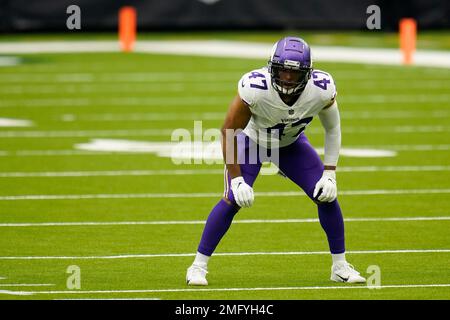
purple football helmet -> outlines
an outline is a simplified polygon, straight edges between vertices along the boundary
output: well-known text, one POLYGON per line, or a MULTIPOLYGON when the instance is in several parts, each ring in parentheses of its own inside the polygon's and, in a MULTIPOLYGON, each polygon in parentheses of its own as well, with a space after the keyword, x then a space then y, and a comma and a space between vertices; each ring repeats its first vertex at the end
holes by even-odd
POLYGON ((277 92, 288 95, 293 95, 300 94, 304 89, 311 75, 312 67, 311 52, 308 44, 303 39, 295 37, 285 37, 277 42, 273 47, 271 56, 268 62, 268 71, 270 72, 272 85, 277 92), (286 78, 282 79, 280 73, 284 73, 289 73, 297 78, 288 80, 286 78))

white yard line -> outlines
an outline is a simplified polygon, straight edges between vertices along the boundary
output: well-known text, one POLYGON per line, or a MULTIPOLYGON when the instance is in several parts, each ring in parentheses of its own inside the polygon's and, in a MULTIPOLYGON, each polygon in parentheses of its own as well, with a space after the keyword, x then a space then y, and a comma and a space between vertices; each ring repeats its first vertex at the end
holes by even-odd
POLYGON ((0 290, 0 294, 13 295, 20 295, 18 296, 27 295, 32 295, 32 293, 30 293, 22 291, 16 291, 4 290, 0 290))
MULTIPOLYGON (((409 145, 407 144, 403 144, 405 145, 387 145, 373 146, 371 147, 378 148, 386 148, 391 150, 400 151, 445 151, 450 150, 450 144, 435 144, 437 145, 431 144, 417 145, 413 144, 409 145)), ((359 148, 365 148, 369 146, 367 146, 359 146, 359 148)), ((356 146, 353 147, 356 148, 356 146)))
POLYGON ((119 52, 119 43, 116 41, 42 41, 33 42, 26 43, 22 42, 17 43, 13 42, 4 42, 0 43, 0 53, 5 54, 9 53, 16 54, 56 53, 65 53, 88 52, 119 52))
POLYGON ((21 119, 1 118, 0 119, 0 127, 29 127, 34 125, 32 121, 28 120, 21 119))
MULTIPOLYGON (((229 81, 215 81, 212 84, 210 80, 205 80, 204 83, 197 81, 193 84, 189 82, 153 83, 150 85, 146 83, 96 83, 88 84, 72 83, 44 84, 40 83, 26 84, 4 85, 0 88, 0 93, 5 96, 19 96, 23 94, 43 95, 54 94, 72 94, 78 98, 81 94, 96 94, 103 93, 107 94, 128 93, 160 93, 163 91, 166 93, 180 92, 190 93, 194 92, 198 93, 211 92, 218 93, 216 92, 226 93, 233 92, 233 88, 229 81)), ((436 83, 436 86, 427 88, 429 91, 434 89, 438 92, 446 87, 441 84, 436 83)))
POLYGON ((446 171, 450 170, 450 166, 431 165, 429 166, 353 166, 345 167, 345 166, 337 168, 337 172, 414 172, 419 171, 417 172, 428 171, 446 171))
MULTIPOLYGON (((0 256, 0 260, 93 260, 116 259, 129 259, 152 258, 179 257, 191 257, 197 255, 194 253, 162 253, 160 254, 126 254, 102 256, 0 256)), ((330 251, 293 251, 289 252, 248 252, 226 253, 214 253, 214 257, 229 256, 268 256, 291 255, 329 255, 330 251)), ((345 252, 348 254, 401 254, 424 253, 443 253, 445 254, 450 253, 450 249, 403 249, 401 250, 371 250, 349 251, 345 252)))
MULTIPOLYGON (((220 198, 222 193, 214 193, 145 193, 115 194, 71 194, 59 195, 55 194, 39 195, 8 195, 0 196, 0 201, 15 201, 50 200, 71 200, 94 199, 142 199, 146 198, 150 199, 185 198, 220 198)), ((389 189, 367 190, 343 190, 339 192, 339 196, 382 195, 391 195, 440 194, 445 194, 450 193, 450 189, 444 188, 440 189, 389 189)), ((255 195, 259 197, 282 197, 305 196, 307 195, 305 193, 297 191, 287 191, 283 192, 255 192, 255 195)))
MULTIPOLYGON (((26 99, 8 100, 2 99, 0 102, 0 108, 33 107, 74 107, 107 106, 120 106, 124 107, 129 106, 163 106, 166 108, 173 106, 198 106, 223 104, 227 104, 231 101, 232 97, 228 95, 224 96, 215 95, 211 97, 198 96, 171 97, 150 97, 146 98, 132 97, 108 98, 98 99, 100 98, 65 98, 53 99, 47 98, 37 99, 39 98, 26 99)), ((440 97, 432 98, 433 102, 442 102, 440 97)))
MULTIPOLYGON (((114 154, 118 155, 123 154, 123 155, 131 153, 127 153, 99 152, 94 151, 74 150, 20 150, 16 151, 0 151, 0 156, 10 157, 11 156, 16 157, 16 156, 20 157, 37 156, 64 156, 85 155, 110 155, 114 154)), ((450 149, 450 144, 449 147, 450 149)))
POLYGON ((54 286, 54 284, 26 284, 18 283, 16 284, 0 284, 0 287, 45 287, 54 286))
POLYGON ((68 298, 64 299, 53 299, 56 300, 126 300, 162 300, 159 298, 68 298))
MULTIPOLYGON (((154 136, 171 136, 174 131, 181 129, 179 128, 166 129, 154 129, 120 130, 76 130, 66 131, 62 130, 52 131, 0 131, 0 138, 50 138, 73 137, 121 137, 154 136)), ((345 133, 352 133, 367 134, 380 133, 399 134, 422 133, 449 132, 450 130, 450 126, 441 125, 413 126, 406 125, 402 126, 362 126, 358 127, 346 126, 344 132, 345 133)), ((311 128, 307 129, 307 134, 323 134, 323 128, 311 128)), ((192 132, 191 128, 185 128, 187 130, 192 132)))
MULTIPOLYGON (((53 222, 31 223, 0 223, 0 227, 60 227, 83 226, 114 226, 147 225, 194 225, 198 224, 201 225, 205 224, 205 220, 174 220, 170 221, 120 221, 98 222, 91 221, 87 222, 53 222)), ((422 221, 446 221, 450 220, 450 216, 439 216, 435 217, 392 217, 384 218, 386 217, 363 218, 345 218, 345 222, 385 222, 422 221)), ((316 223, 320 221, 316 218, 306 218, 304 219, 237 219, 233 220, 233 224, 279 224, 286 223, 290 224, 295 223, 316 223)))
MULTIPOLYGON (((83 98, 52 98, 10 99, 11 100, 2 99, 0 102, 0 108, 31 107, 71 107, 102 106, 164 106, 165 108, 173 106, 189 106, 191 105, 202 106, 210 104, 228 104, 232 97, 229 95, 215 95, 207 97, 189 95, 191 96, 175 97, 137 97, 131 96, 127 97, 107 98, 91 98, 87 97, 83 98)), ((450 95, 446 94, 438 94, 428 95, 424 94, 414 95, 370 95, 351 95, 339 98, 339 102, 343 104, 379 104, 418 103, 432 103, 449 104, 450 99, 450 95)))
MULTIPOLYGON (((90 84, 76 82, 56 83, 54 84, 35 82, 31 85, 24 79, 25 84, 8 85, 4 84, 0 87, 0 92, 5 98, 8 96, 18 97, 25 94, 43 96, 50 94, 72 94, 76 97, 80 97, 83 94, 116 94, 120 91, 122 94, 149 93, 160 93, 163 91, 166 93, 197 93, 201 92, 216 93, 232 93, 234 88, 234 83, 238 80, 219 81, 215 81, 211 84, 211 80, 188 82, 181 82, 177 81, 165 83, 160 83, 154 82, 150 84, 143 82, 139 83, 135 82, 131 83, 124 82, 120 83, 97 83, 89 82, 90 84)), ((430 94, 439 93, 448 88, 450 82, 428 80, 415 83, 409 81, 407 85, 395 83, 389 83, 389 86, 381 82, 371 81, 369 80, 352 86, 353 90, 372 89, 375 87, 384 91, 389 96, 389 92, 396 93, 413 89, 427 90, 430 94)), ((339 83, 343 82, 338 79, 339 83)))
POLYGON ((0 138, 50 138, 73 137, 114 137, 137 136, 170 136, 176 128, 172 129, 152 129, 130 130, 79 130, 65 131, 61 130, 55 131, 0 131, 0 138))
MULTIPOLYGON (((223 169, 194 169, 190 170, 186 169, 165 169, 161 170, 116 170, 94 171, 72 171, 50 172, 6 172, 0 173, 0 178, 17 178, 40 177, 87 177, 110 176, 147 176, 162 175, 166 176, 175 175, 209 175, 214 174, 219 175, 223 175, 223 169)), ((418 172, 441 171, 450 171, 450 166, 432 165, 427 166, 358 166, 338 167, 338 172, 346 173, 359 172, 418 172)))
MULTIPOLYGON (((43 84, 47 86, 51 83, 56 82, 62 82, 62 84, 72 84, 90 82, 95 82, 94 86, 107 84, 108 85, 117 85, 117 82, 154 82, 158 85, 164 82, 174 83, 177 85, 195 83, 199 82, 211 85, 212 80, 214 84, 218 83, 220 84, 232 81, 237 83, 244 72, 238 70, 222 71, 221 70, 205 71, 172 71, 168 70, 163 72, 159 71, 152 71, 138 72, 134 71, 112 72, 101 70, 94 72, 66 72, 61 70, 58 72, 42 72, 38 71, 32 72, 9 72, 3 71, 0 75, 0 82, 4 82, 8 84, 31 83, 43 84)), ((433 74, 434 80, 441 79, 446 80, 445 74, 433 74)), ((395 73, 390 76, 396 76, 400 78, 405 75, 395 73)), ((364 72, 351 74, 351 76, 364 75, 364 72)), ((385 71, 379 75, 388 76, 385 71)), ((343 73, 341 75, 345 76, 347 74, 343 73)), ((374 77, 377 74, 373 73, 374 77)), ((422 76, 427 77, 427 75, 422 76)))
POLYGON ((375 104, 398 103, 416 103, 414 104, 425 102, 440 102, 444 104, 448 104, 450 100, 450 95, 446 94, 428 95, 430 94, 421 94, 417 95, 411 94, 410 95, 404 94, 388 95, 390 94, 376 95, 370 94, 368 95, 351 95, 340 97, 338 101, 345 104, 356 103, 362 104, 367 103, 375 104))
MULTIPOLYGON (((104 294, 127 293, 161 293, 184 292, 194 292, 198 293, 203 292, 228 292, 232 291, 236 292, 243 291, 282 291, 311 290, 362 290, 360 289, 369 290, 370 287, 363 285, 353 285, 351 286, 307 286, 303 287, 299 286, 289 287, 267 287, 219 288, 205 288, 201 289, 189 288, 161 289, 111 290, 92 290, 88 291, 76 290, 48 291, 20 291, 7 293, 0 291, 0 293, 11 294, 28 294, 32 295, 37 294, 46 294, 50 295, 67 294, 71 295, 76 294, 104 294)), ((405 289, 424 288, 446 288, 450 287, 450 284, 411 284, 407 285, 403 284, 401 285, 382 285, 375 288, 382 289, 392 289, 401 288, 405 289)))
MULTIPOLYGON (((107 122, 138 121, 178 121, 182 120, 186 121, 201 120, 223 120, 226 114, 222 112, 212 112, 210 113, 131 113, 127 114, 119 113, 110 113, 83 115, 69 114, 65 114, 60 117, 60 120, 68 122, 73 121, 100 122, 107 122)), ((450 112, 447 110, 435 110, 428 112, 424 112, 397 110, 390 111, 346 111, 341 114, 341 119, 372 119, 425 118, 441 118, 450 116, 450 112)))
MULTIPOLYGON (((172 175, 202 175, 219 174, 223 174, 223 169, 186 170, 180 169, 182 170, 129 170, 95 171, 80 171, 58 172, 18 172, 0 173, 0 177, 6 178, 7 177, 11 178, 18 177, 16 178, 23 177, 84 177, 107 176, 142 176, 165 175, 165 176, 172 175)), ((437 171, 437 169, 430 169, 430 171, 437 171)), ((450 165, 447 169, 442 170, 450 170, 450 165)))
MULTIPOLYGON (((344 134, 356 133, 361 134, 382 133, 399 134, 406 133, 404 134, 415 133, 423 133, 446 132, 450 132, 450 126, 442 125, 400 125, 398 126, 345 126, 343 130, 344 134)), ((324 132, 323 128, 319 128, 309 128, 307 132, 311 134, 320 134, 324 132)))
MULTIPOLYGON (((151 85, 150 91, 160 88, 169 91, 206 91, 210 88, 219 92, 229 91, 230 87, 238 82, 243 74, 242 70, 236 71, 225 71, 197 72, 193 71, 181 72, 121 72, 111 73, 101 70, 91 73, 77 73, 60 70, 57 72, 50 73, 42 72, 14 72, 8 73, 3 71, 0 75, 0 83, 8 86, 0 90, 8 94, 6 88, 11 88, 10 94, 16 94, 31 86, 31 90, 25 91, 31 93, 39 93, 39 88, 48 93, 74 93, 74 86, 77 86, 78 92, 92 93, 97 92, 108 92, 117 93, 117 90, 112 90, 114 86, 118 87, 124 85, 124 92, 146 92, 142 86, 151 85), (62 86, 62 91, 55 91, 56 84, 58 88, 62 86), (138 86, 133 88, 134 84, 138 86)), ((366 90, 375 86, 391 91, 395 95, 401 89, 430 89, 445 88, 450 81, 446 74, 406 73, 401 72, 389 73, 384 70, 365 70, 349 72, 334 70, 332 76, 337 82, 361 80, 360 83, 351 86, 355 89, 361 88, 366 90)), ((81 69, 87 66, 80 66, 81 69)))
MULTIPOLYGON (((129 154, 137 155, 141 154, 147 156, 147 153, 143 153, 127 152, 123 151, 119 152, 109 151, 111 152, 103 151, 68 150, 24 150, 10 151, 0 150, 0 156, 11 157, 45 156, 72 156, 76 155, 85 156, 89 156, 93 155, 98 156, 115 155, 113 156, 122 155, 131 155, 129 154)), ((411 144, 406 144, 402 145, 362 145, 344 146, 348 148, 359 149, 364 149, 368 148, 375 149, 386 149, 396 151, 418 152, 425 151, 446 151, 450 150, 450 144, 423 144, 419 145, 411 144)))
MULTIPOLYGON (((187 40, 183 41, 157 40, 139 40, 135 47, 135 52, 159 54, 188 55, 216 57, 226 57, 256 59, 267 59, 272 47, 272 43, 265 43, 223 40, 187 40)), ((400 50, 396 49, 323 46, 313 46, 313 60, 318 61, 326 61, 352 63, 393 65, 401 65, 402 58, 400 50)), ((119 41, 96 41, 38 41, 30 43, 4 42, 0 43, 0 53, 7 54, 63 53, 92 52, 119 52, 119 41)), ((450 68, 450 55, 447 51, 417 50, 414 55, 414 64, 420 66, 450 68)))
MULTIPOLYGON (((27 295, 44 294, 53 295, 66 294, 70 295, 83 294, 104 294, 127 293, 149 293, 194 292, 198 293, 203 292, 227 292, 232 291, 236 292, 243 291, 278 291, 317 290, 369 290, 371 287, 364 285, 353 285, 351 286, 327 286, 293 287, 265 287, 243 288, 212 288, 194 289, 189 288, 167 289, 158 289, 114 290, 77 290, 33 291, 0 291, 0 294, 17 295, 27 295)), ((450 287, 450 284, 444 283, 440 284, 437 283, 433 284, 398 284, 376 286, 376 288, 383 289, 406 289, 429 288, 446 288, 450 287)))
MULTIPOLYGON (((207 113, 141 113, 117 114, 111 113, 86 115, 64 114, 61 118, 62 121, 94 121, 92 122, 116 121, 120 122, 125 121, 178 121, 182 120, 186 121, 201 120, 223 120, 225 116, 224 112, 211 112, 207 113)), ((442 117, 442 114, 438 115, 442 117)))
MULTIPOLYGON (((158 113, 153 114, 142 114, 109 114, 85 116, 66 115, 60 119, 64 121, 69 121, 68 119, 72 119, 71 121, 102 122, 108 122, 137 121, 178 121, 182 120, 186 121, 201 120, 223 120, 225 115, 224 113, 194 114, 168 114, 158 113)), ((384 119, 425 118, 440 118, 449 116, 450 112, 435 110, 427 114, 418 112, 377 112, 355 112, 347 111, 341 115, 341 119, 384 119)))

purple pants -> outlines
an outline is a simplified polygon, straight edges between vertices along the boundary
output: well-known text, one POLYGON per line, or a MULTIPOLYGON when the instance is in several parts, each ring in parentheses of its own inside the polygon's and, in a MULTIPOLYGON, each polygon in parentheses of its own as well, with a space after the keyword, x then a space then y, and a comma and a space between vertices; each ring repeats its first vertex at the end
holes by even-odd
MULTIPOLYGON (((296 141, 290 145, 278 149, 279 153, 279 157, 274 162, 283 173, 298 186, 312 199, 315 186, 317 182, 321 177, 324 169, 323 164, 319 156, 310 144, 303 132, 296 141)), ((219 242, 230 226, 235 214, 239 211, 239 207, 235 202, 233 193, 231 190, 231 179, 226 169, 224 180, 225 187, 224 196, 231 204, 224 200, 219 201, 211 212, 207 220, 198 249, 200 253, 211 256, 219 242)), ((327 236, 330 252, 336 254, 345 252, 344 225, 342 214, 337 200, 330 203, 321 203, 317 205, 320 223, 327 236)), ((249 156, 250 150, 259 147, 246 136, 242 135, 238 137, 238 157, 242 175, 246 183, 252 187, 261 169, 262 161, 267 160, 258 156, 256 161, 249 161, 249 156)))

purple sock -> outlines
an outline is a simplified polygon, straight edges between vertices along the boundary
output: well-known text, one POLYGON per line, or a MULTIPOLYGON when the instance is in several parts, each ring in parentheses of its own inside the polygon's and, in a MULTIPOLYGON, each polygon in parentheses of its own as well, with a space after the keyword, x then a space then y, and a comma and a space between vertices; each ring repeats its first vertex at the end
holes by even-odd
POLYGON ((223 198, 217 204, 212 210, 207 220, 202 236, 198 249, 198 252, 208 256, 211 256, 220 241, 229 228, 235 215, 239 210, 236 206, 228 204, 223 198))
POLYGON ((327 236, 330 250, 331 253, 334 254, 345 253, 344 223, 340 207, 337 200, 330 203, 323 203, 318 205, 319 217, 320 223, 327 236))

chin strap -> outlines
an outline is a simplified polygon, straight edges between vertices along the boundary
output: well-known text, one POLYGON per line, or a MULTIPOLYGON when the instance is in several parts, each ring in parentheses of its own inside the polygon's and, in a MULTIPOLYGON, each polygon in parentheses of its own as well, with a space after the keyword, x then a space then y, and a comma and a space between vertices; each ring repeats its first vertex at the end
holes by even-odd
POLYGON ((298 94, 303 90, 305 86, 302 86, 301 84, 294 88, 289 89, 283 88, 283 87, 279 85, 274 81, 273 84, 276 91, 283 94, 289 95, 294 94, 298 94))

